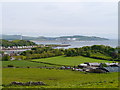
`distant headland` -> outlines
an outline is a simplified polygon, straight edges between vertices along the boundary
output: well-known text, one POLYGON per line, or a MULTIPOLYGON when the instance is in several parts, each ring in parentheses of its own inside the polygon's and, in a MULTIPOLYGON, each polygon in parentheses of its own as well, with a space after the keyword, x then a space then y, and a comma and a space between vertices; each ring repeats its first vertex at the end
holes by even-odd
POLYGON ((47 37, 43 36, 35 37, 29 36, 15 35, 1 35, 1 39, 10 40, 22 40, 20 39, 25 40, 29 40, 42 41, 63 41, 61 40, 66 41, 99 41, 104 40, 108 40, 110 39, 104 38, 103 38, 95 36, 85 36, 79 35, 67 36, 53 37, 47 37))

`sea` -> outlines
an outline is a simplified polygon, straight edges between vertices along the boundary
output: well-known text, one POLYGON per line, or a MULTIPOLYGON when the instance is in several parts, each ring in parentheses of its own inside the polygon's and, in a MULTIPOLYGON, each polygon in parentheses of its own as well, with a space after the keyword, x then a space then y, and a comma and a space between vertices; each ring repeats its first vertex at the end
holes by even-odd
MULTIPOLYGON (((62 48, 66 49, 71 48, 79 48, 85 46, 99 45, 104 45, 114 47, 114 48, 118 46, 118 40, 106 40, 102 41, 32 41, 35 42, 37 44, 41 44, 45 45, 52 44, 67 45, 71 45, 70 46, 64 47, 53 47, 55 48, 59 48, 57 49, 62 48)), ((20 53, 27 50, 31 50, 29 49, 24 49, 20 50, 5 50, 6 53, 14 53, 12 52, 17 53, 19 52, 20 53)))
POLYGON ((100 41, 32 41, 35 42, 37 44, 45 44, 43 45, 50 44, 58 44, 63 45, 67 44, 71 46, 65 47, 56 47, 59 48, 66 48, 64 49, 71 48, 77 48, 85 46, 99 45, 104 45, 114 47, 114 48, 118 46, 118 40, 104 40, 100 41))

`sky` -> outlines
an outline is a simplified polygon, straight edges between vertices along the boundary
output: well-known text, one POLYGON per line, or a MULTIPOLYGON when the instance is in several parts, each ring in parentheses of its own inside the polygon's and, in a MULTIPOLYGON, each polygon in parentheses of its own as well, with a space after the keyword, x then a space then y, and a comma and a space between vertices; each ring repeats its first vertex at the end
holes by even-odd
POLYGON ((116 2, 37 2, 39 3, 35 2, 17 2, 19 3, 11 2, 12 3, 5 2, 7 3, 2 3, 2 6, 0 3, 0 12, 1 10, 2 14, 0 14, 0 21, 2 16, 2 26, 2 32, 0 32, 0 33, 5 34, 15 34, 19 35, 20 34, 30 36, 45 36, 54 37, 58 36, 75 35, 95 36, 103 37, 105 38, 116 39, 118 36, 118 3, 116 2))

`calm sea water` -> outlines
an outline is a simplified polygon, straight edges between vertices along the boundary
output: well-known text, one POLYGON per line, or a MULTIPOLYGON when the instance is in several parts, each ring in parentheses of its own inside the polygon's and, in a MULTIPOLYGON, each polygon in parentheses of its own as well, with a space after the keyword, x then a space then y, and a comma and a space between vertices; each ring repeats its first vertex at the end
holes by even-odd
MULTIPOLYGON (((66 41, 68 42, 64 41, 34 41, 35 43, 40 44, 68 44, 72 46, 64 47, 65 48, 73 48, 86 46, 99 45, 105 45, 113 47, 117 47, 118 45, 118 40, 106 40, 102 41, 66 41)), ((62 46, 62 48, 63 48, 63 47, 62 46)))

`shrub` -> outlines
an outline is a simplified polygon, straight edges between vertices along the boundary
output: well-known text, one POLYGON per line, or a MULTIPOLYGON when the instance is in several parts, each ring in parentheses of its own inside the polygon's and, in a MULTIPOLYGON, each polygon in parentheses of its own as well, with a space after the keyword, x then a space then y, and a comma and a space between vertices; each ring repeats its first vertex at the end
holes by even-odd
POLYGON ((7 55, 2 56, 2 61, 9 61, 10 60, 10 56, 6 54, 7 55))
POLYGON ((8 65, 8 67, 15 67, 12 65, 8 65))
POLYGON ((101 65, 104 67, 109 67, 104 63, 101 65))

